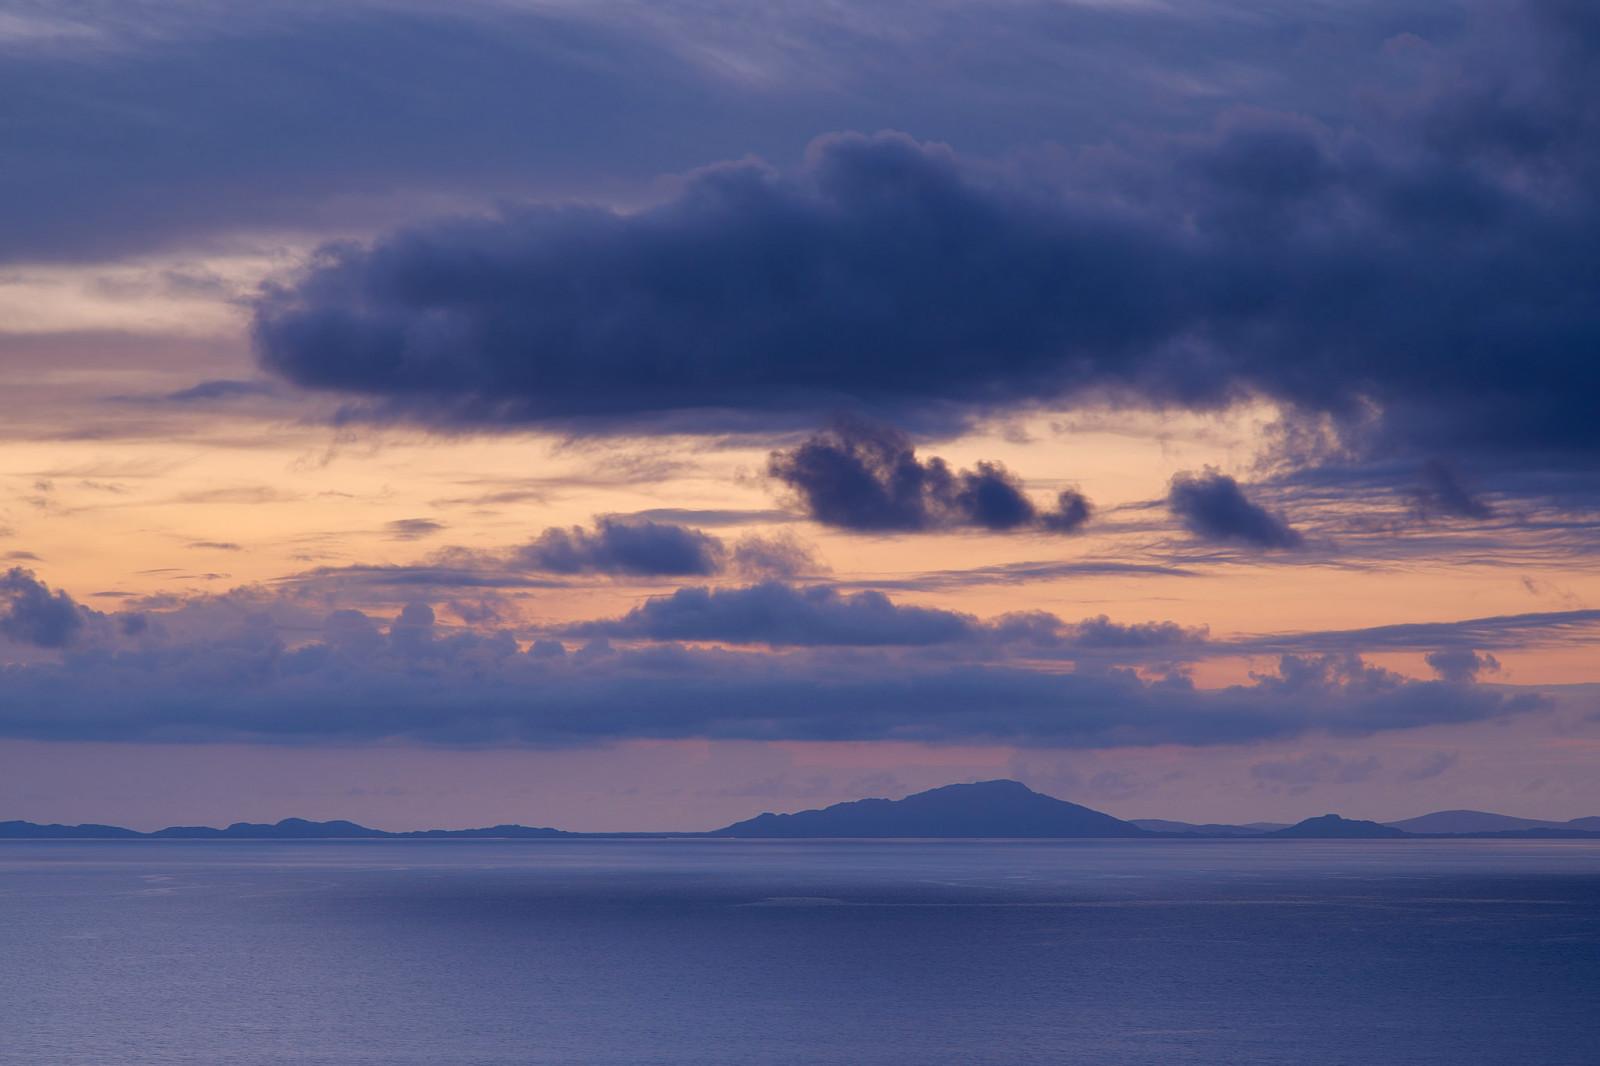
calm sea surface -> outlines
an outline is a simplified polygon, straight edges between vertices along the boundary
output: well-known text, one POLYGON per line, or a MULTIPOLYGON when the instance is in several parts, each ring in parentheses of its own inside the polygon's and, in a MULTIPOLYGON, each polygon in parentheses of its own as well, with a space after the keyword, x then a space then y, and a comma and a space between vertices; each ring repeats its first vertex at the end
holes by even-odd
POLYGON ((1592 1066, 1600 1062, 1600 842, 907 842, 7 842, 0 845, 0 1063, 54 1066, 297 1064, 691 1064, 709 1066, 1072 1064, 1592 1066))

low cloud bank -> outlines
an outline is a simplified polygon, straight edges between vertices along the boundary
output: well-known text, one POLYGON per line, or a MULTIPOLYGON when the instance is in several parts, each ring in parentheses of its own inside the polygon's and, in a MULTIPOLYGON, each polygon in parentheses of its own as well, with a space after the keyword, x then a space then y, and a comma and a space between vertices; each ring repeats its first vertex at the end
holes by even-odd
POLYGON ((1477 685, 1498 663, 1467 640, 1514 642, 1577 636, 1600 622, 1600 612, 1584 611, 1280 638, 1275 670, 1253 674, 1251 683, 1210 690, 1195 689, 1181 664, 1215 656, 1267 654, 1269 641, 1221 641, 1171 622, 1121 623, 1100 615, 1071 624, 1041 611, 988 618, 894 602, 882 594, 768 583, 740 588, 688 588, 650 599, 626 614, 530 637, 510 630, 441 625, 431 604, 415 600, 389 619, 346 608, 320 612, 292 603, 209 596, 165 609, 99 614, 26 574, 16 577, 23 606, 46 603, 45 620, 70 609, 83 623, 68 636, 59 628, 7 630, 6 666, 0 668, 0 735, 56 739, 320 741, 393 737, 440 743, 596 744, 631 737, 727 737, 761 739, 985 739, 1065 747, 1232 743, 1321 732, 1350 735, 1507 715, 1552 706, 1539 692, 1477 685), (1359 648, 1423 647, 1440 680, 1413 680, 1362 661, 1359 648))

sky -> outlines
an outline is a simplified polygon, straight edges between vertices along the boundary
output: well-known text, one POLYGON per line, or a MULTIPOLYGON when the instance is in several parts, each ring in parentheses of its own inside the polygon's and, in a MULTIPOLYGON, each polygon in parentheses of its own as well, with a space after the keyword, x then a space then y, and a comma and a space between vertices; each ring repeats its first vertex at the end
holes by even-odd
POLYGON ((1580 0, 971 0, 735 3, 730 0, 252 0, 0 1, 0 818, 133 826, 343 818, 390 830, 516 823, 595 831, 708 829, 753 815, 1003 776, 1116 815, 1204 822, 1292 821, 1329 812, 1388 821, 1455 807, 1558 820, 1600 813, 1600 13, 1580 0))

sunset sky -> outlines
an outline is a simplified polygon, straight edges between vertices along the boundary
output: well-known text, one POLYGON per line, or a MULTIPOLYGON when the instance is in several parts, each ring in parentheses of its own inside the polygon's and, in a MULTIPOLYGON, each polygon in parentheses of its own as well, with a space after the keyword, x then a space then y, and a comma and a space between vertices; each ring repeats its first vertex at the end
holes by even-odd
POLYGON ((1600 15, 1583 0, 960 0, 736 3, 729 0, 121 0, 0 0, 0 430, 0 818, 133 826, 343 818, 390 830, 517 823, 580 830, 702 830, 757 814, 1003 776, 1122 817, 1241 822, 1338 814, 1388 820, 1458 807, 1555 820, 1600 813, 1600 15))

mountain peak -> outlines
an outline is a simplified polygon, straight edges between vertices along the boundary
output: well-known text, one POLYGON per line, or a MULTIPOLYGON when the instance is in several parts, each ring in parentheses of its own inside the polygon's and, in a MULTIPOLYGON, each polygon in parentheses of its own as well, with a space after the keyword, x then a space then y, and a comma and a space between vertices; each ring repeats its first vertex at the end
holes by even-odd
POLYGON ((836 804, 824 809, 785 814, 768 813, 712 832, 712 836, 800 838, 851 837, 973 838, 1136 837, 1148 835, 1141 828, 1092 809, 1043 795, 1014 780, 1000 779, 982 782, 953 784, 917 793, 900 800, 867 799, 836 804))
POLYGON ((1402 830, 1370 821, 1346 819, 1336 814, 1328 814, 1323 816, 1306 819, 1290 827, 1272 832, 1266 836, 1323 839, 1362 839, 1399 838, 1409 835, 1402 830))

